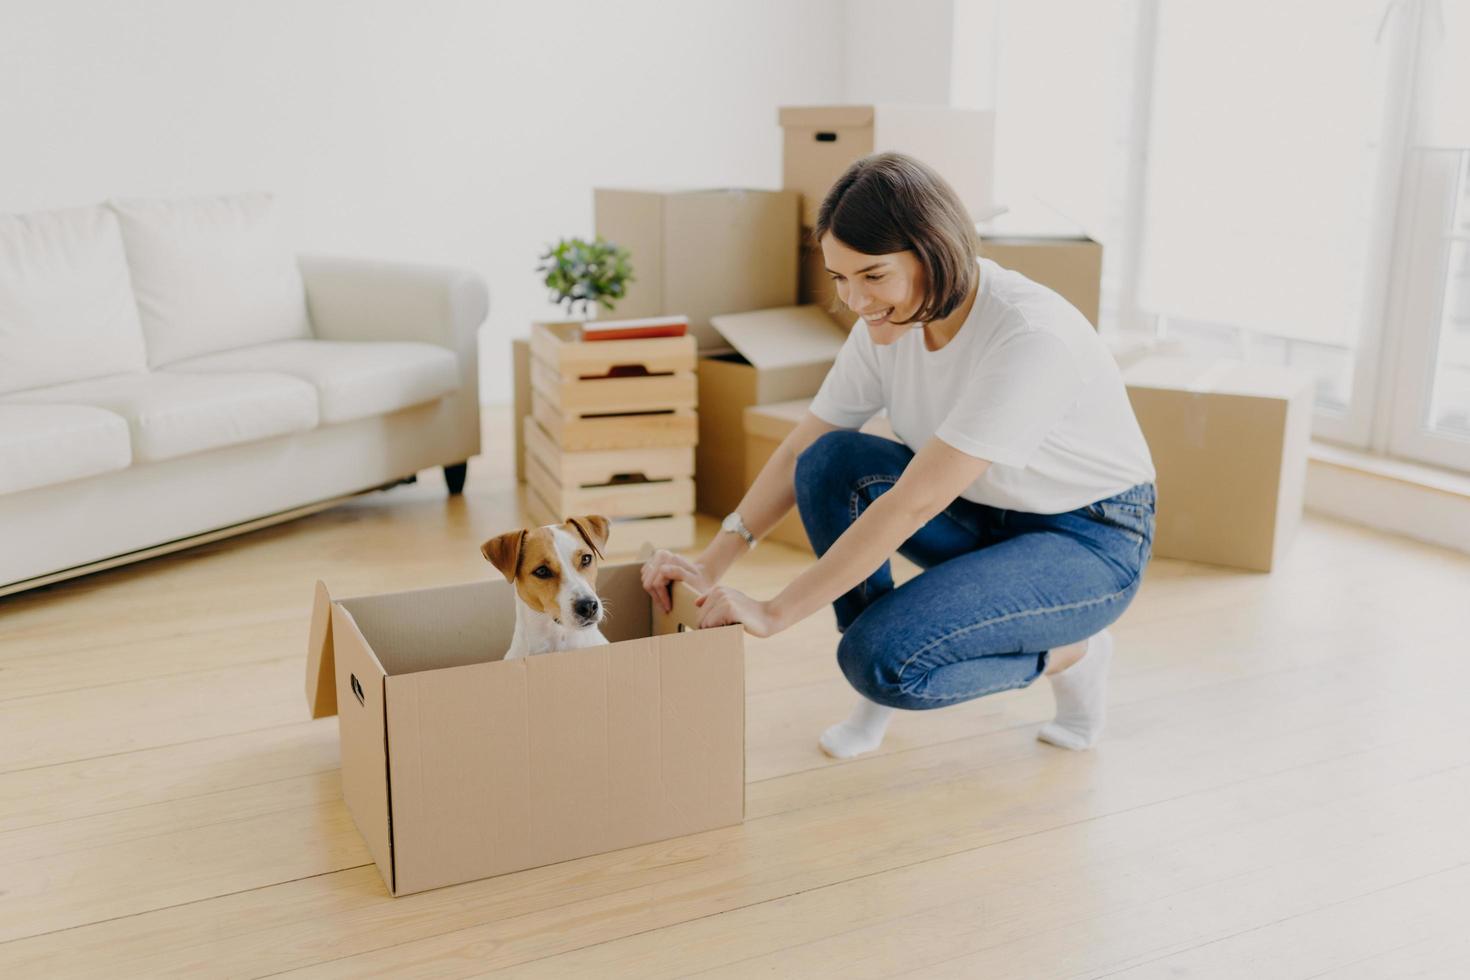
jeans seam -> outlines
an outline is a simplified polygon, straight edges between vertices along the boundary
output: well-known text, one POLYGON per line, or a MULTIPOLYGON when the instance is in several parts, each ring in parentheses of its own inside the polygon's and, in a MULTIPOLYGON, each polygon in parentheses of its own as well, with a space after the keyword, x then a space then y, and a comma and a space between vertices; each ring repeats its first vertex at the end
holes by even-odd
MULTIPOLYGON (((961 627, 927 643, 903 662, 898 671, 898 686, 902 690, 904 675, 916 659, 937 645, 981 628, 1006 622, 1017 618, 1071 610, 1111 602, 1131 589, 1138 579, 1137 574, 1122 589, 1105 596, 1038 609, 1021 610, 961 627)), ((947 700, 951 696, 927 697, 921 694, 905 692, 909 696, 924 698, 928 700, 947 700)), ((979 696, 973 693, 969 697, 979 696)))

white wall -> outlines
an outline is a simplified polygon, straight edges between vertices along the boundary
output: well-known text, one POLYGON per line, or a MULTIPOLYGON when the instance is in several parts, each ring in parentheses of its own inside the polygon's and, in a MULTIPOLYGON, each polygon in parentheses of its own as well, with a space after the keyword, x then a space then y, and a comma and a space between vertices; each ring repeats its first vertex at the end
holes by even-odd
POLYGON ((490 281, 493 309, 482 339, 483 401, 509 400, 508 339, 526 332, 531 320, 552 314, 533 269, 542 246, 553 239, 592 231, 591 190, 595 185, 780 186, 779 105, 845 102, 842 49, 847 21, 840 0, 708 0, 533 3, 480 0, 258 0, 249 4, 164 0, 119 4, 99 0, 0 0, 0 213, 91 203, 112 196, 178 195, 264 188, 279 192, 302 249, 467 265, 490 281))
POLYGON ((848 0, 843 5, 843 102, 860 103, 880 102, 950 104, 953 45, 956 3, 967 4, 973 0, 848 0))

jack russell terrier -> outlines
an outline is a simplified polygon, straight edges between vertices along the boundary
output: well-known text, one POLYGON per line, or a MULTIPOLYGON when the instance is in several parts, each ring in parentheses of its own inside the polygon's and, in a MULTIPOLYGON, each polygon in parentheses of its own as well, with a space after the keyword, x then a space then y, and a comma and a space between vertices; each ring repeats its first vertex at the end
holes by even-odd
POLYGON ((605 608, 595 592, 597 565, 609 535, 609 520, 601 516, 570 517, 562 524, 509 532, 490 539, 481 546, 481 552, 516 588, 516 625, 506 660, 542 653, 595 646, 608 643, 598 628, 605 617, 605 608))

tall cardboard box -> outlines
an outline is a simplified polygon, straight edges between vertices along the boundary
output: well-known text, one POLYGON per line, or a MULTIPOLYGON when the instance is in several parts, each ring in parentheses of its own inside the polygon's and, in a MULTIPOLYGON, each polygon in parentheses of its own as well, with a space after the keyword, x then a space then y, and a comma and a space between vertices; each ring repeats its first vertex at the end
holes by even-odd
MULTIPOLYGON (((744 411, 746 484, 750 485, 781 443, 795 428, 809 411, 812 399, 803 398, 784 402, 747 407, 744 411)), ((778 542, 808 551, 812 550, 799 514, 793 509, 762 540, 778 542)), ((879 415, 861 427, 863 432, 898 441, 886 417, 879 415)))
POLYGON ((721 517, 736 508, 747 489, 743 411, 749 406, 812 396, 818 391, 846 337, 842 329, 818 306, 806 305, 716 316, 713 325, 729 341, 730 349, 703 354, 698 363, 699 405, 699 440, 696 452, 696 506, 700 512, 721 517))
POLYGON ((723 343, 711 325, 711 317, 725 313, 795 304, 797 289, 797 197, 793 191, 740 189, 688 190, 640 190, 599 188, 594 191, 595 233, 630 250, 634 279, 616 308, 617 319, 682 314, 688 317, 691 331, 701 349, 717 348, 723 343))
POLYGON ((515 620, 512 586, 502 579, 335 601, 318 582, 309 643, 306 694, 312 717, 339 716, 343 797, 392 895, 397 896, 739 823, 744 813, 744 683, 742 626, 696 631, 692 591, 679 588, 672 616, 660 613, 642 590, 638 563, 602 567, 597 591, 619 610, 604 626, 610 645, 504 661, 515 620))
POLYGON ((801 225, 815 227, 817 213, 828 190, 853 161, 875 152, 900 151, 930 165, 952 185, 976 221, 988 217, 993 209, 994 114, 989 111, 958 109, 945 106, 883 104, 786 107, 779 109, 779 122, 783 129, 783 187, 801 194, 801 225))
POLYGON ((1269 572, 1280 561, 1300 522, 1315 381, 1309 374, 1285 367, 1220 359, 1151 356, 1128 366, 1123 375, 1134 410, 1150 448, 1157 472, 1157 516, 1153 555, 1269 572))

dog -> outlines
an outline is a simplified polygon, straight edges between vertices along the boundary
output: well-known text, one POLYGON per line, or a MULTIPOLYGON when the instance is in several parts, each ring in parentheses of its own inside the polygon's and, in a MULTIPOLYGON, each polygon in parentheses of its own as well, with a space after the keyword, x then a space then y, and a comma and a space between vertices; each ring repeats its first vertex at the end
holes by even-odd
POLYGON ((610 522, 603 516, 569 517, 564 523, 508 532, 483 542, 480 553, 514 585, 516 597, 516 625, 506 660, 555 651, 589 647, 608 643, 599 628, 607 612, 595 589, 597 567, 608 538, 610 522))

